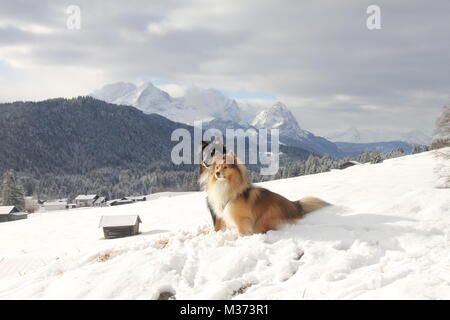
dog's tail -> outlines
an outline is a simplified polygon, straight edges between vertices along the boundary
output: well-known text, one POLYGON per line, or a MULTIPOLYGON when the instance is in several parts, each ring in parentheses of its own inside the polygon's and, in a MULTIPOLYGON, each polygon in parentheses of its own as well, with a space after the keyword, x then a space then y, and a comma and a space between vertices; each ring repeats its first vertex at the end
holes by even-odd
POLYGON ((297 202, 300 205, 301 209, 302 215, 315 211, 328 206, 331 206, 331 204, 318 198, 312 197, 307 197, 303 198, 297 202))

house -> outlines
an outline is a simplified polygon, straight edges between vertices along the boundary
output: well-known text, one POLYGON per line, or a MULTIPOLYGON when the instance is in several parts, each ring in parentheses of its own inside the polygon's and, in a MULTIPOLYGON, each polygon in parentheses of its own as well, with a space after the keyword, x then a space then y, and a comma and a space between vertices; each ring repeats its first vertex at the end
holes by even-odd
POLYGON ((63 210, 68 208, 68 199, 57 199, 53 200, 43 201, 42 207, 47 211, 63 210))
POLYGON ((89 207, 93 206, 95 201, 99 198, 99 196, 95 194, 87 194, 85 195, 78 195, 75 199, 74 201, 77 207, 89 207))
POLYGON ((136 202, 140 202, 148 200, 146 196, 134 196, 132 197, 124 197, 120 199, 110 200, 112 201, 107 202, 107 205, 112 206, 127 204, 130 204, 136 202))
POLYGON ((357 165, 361 165, 361 163, 356 161, 348 161, 344 163, 340 166, 340 169, 345 169, 352 166, 357 165))
POLYGON ((99 227, 103 228, 104 235, 105 239, 110 239, 130 236, 139 234, 139 224, 142 222, 139 215, 117 215, 115 216, 102 216, 100 220, 99 227))
POLYGON ((93 206, 105 206, 106 204, 106 199, 107 198, 99 196, 101 197, 99 197, 94 201, 93 206))
POLYGON ((129 199, 133 201, 134 202, 145 201, 147 200, 146 196, 135 196, 133 197, 127 197, 127 199, 129 199))
POLYGON ((125 197, 125 198, 113 200, 108 202, 108 205, 111 206, 115 206, 119 205, 130 204, 134 202, 132 199, 129 199, 125 197))
POLYGON ((14 206, 0 206, 0 222, 4 222, 18 220, 27 218, 27 214, 23 212, 21 212, 14 206))

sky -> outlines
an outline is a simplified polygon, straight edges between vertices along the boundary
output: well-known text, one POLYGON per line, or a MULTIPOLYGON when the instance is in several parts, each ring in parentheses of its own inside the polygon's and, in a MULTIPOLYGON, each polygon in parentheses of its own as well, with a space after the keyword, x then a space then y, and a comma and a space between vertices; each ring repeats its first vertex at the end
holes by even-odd
POLYGON ((214 88, 239 101, 264 106, 278 100, 288 105, 302 127, 319 134, 341 130, 355 125, 358 129, 396 131, 420 130, 430 133, 442 108, 450 99, 450 1, 401 0, 393 1, 341 1, 189 0, 61 1, 0 0, 0 101, 35 100, 57 97, 70 97, 88 94, 105 84, 120 81, 140 82, 149 80, 173 95, 182 95, 184 88, 191 86, 214 88), (379 5, 381 29, 369 30, 365 24, 370 15, 366 11, 371 4, 379 5), (80 28, 67 28, 74 11, 66 12, 71 4, 80 7, 80 28))

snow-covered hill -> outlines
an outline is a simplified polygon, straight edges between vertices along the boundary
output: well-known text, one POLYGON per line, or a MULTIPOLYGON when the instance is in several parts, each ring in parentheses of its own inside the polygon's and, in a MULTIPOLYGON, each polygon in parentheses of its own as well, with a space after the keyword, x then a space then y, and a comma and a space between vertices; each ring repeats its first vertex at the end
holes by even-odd
POLYGON ((199 233, 211 227, 210 217, 205 204, 205 194, 201 192, 183 194, 169 193, 152 195, 150 201, 117 207, 80 209, 49 213, 36 214, 25 220, 0 224, 0 299, 27 298, 50 299, 157 299, 162 292, 171 292, 176 299, 196 298, 219 299, 319 299, 323 298, 352 299, 399 299, 450 299, 450 191, 449 187, 450 161, 434 157, 435 151, 388 160, 381 164, 355 166, 344 170, 263 183, 264 186, 293 200, 309 195, 318 196, 336 205, 313 213, 294 224, 280 230, 241 238, 231 231, 199 233), (139 214, 143 221, 140 236, 105 241, 98 226, 100 215, 139 214))

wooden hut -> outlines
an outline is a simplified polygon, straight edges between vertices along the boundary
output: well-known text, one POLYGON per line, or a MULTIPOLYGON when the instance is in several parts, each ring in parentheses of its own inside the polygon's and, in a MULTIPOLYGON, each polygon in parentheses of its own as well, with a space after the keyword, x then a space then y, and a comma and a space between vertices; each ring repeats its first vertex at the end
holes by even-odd
POLYGON ((136 235, 139 233, 139 224, 142 222, 139 215, 118 215, 116 216, 102 216, 100 220, 99 227, 103 228, 104 235, 105 239, 111 239, 115 238, 126 237, 136 235))
POLYGON ((25 219, 27 218, 27 214, 23 212, 21 212, 14 206, 0 206, 0 222, 4 222, 18 220, 25 219))

